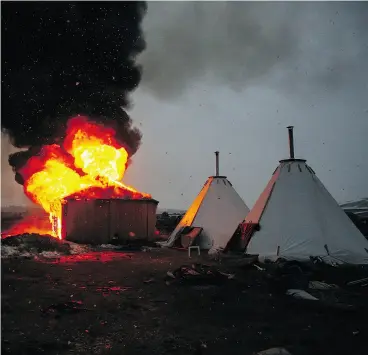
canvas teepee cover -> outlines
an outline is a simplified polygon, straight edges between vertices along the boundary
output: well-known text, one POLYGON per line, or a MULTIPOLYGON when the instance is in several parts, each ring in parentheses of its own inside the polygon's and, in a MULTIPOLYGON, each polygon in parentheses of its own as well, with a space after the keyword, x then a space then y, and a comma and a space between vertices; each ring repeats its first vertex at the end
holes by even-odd
POLYGON ((310 256, 318 256, 338 262, 345 262, 355 264, 368 264, 368 242, 320 181, 311 167, 306 164, 306 160, 294 159, 293 149, 291 150, 291 159, 281 160, 278 166, 265 189, 246 218, 244 223, 258 223, 261 229, 253 234, 246 249, 247 254, 258 254, 262 257, 276 258, 281 257, 299 260, 308 260, 310 256))
POLYGON ((173 246, 179 237, 184 227, 197 227, 204 228, 195 242, 202 249, 207 250, 211 249, 216 250, 221 248, 225 248, 229 240, 237 228, 249 211, 249 209, 226 177, 217 175, 209 177, 201 190, 184 216, 170 236, 165 244, 167 246, 173 246))

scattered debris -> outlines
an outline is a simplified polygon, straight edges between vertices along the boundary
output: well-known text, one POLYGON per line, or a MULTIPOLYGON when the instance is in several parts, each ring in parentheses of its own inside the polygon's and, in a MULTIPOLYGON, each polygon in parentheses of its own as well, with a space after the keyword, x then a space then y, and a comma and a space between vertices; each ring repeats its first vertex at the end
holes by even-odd
POLYGON ((334 284, 328 284, 323 282, 317 281, 310 281, 309 283, 309 287, 310 289, 321 290, 325 290, 336 289, 340 288, 336 285, 334 284))
POLYGON ((202 355, 206 353, 205 350, 206 348, 207 350, 207 344, 206 344, 202 342, 200 342, 200 343, 196 345, 194 353, 194 355, 202 355))
MULTIPOLYGON (((220 264, 225 263, 229 266, 240 268, 248 268, 257 263, 258 263, 258 256, 243 255, 245 254, 243 253, 228 253, 220 251, 216 252, 218 253, 213 253, 213 254, 209 256, 211 260, 219 262, 220 264)), ((260 268, 259 264, 257 267, 260 268)))
POLYGON ((142 281, 147 284, 150 283, 151 283, 155 281, 154 278, 152 278, 142 281))
MULTIPOLYGON (((173 272, 168 271, 167 276, 180 282, 190 283, 192 282, 196 284, 199 283, 205 283, 214 284, 221 283, 227 280, 234 279, 235 275, 219 271, 215 267, 207 265, 199 264, 194 264, 190 266, 182 266, 173 272)), ((171 282, 166 281, 167 285, 171 282)))
POLYGON ((55 251, 44 251, 40 253, 40 257, 41 256, 45 258, 53 258, 60 257, 60 253, 55 251))
POLYGON ((289 261, 282 259, 278 259, 278 261, 274 263, 269 264, 265 264, 265 266, 268 271, 267 277, 268 277, 270 285, 274 287, 274 290, 283 293, 290 289, 294 289, 303 290, 308 289, 309 281, 311 277, 312 273, 310 268, 306 265, 302 263, 295 261, 289 261))
POLYGON ((224 252, 224 248, 218 247, 217 248, 213 247, 208 251, 208 255, 213 258, 216 259, 220 258, 222 253, 224 252))
POLYGON ((338 298, 334 297, 329 297, 332 296, 327 294, 326 298, 324 292, 327 290, 319 291, 319 298, 316 297, 303 290, 293 289, 289 289, 286 294, 293 297, 298 300, 313 301, 319 301, 317 302, 311 302, 308 304, 312 304, 318 308, 325 311, 330 310, 351 311, 355 311, 358 309, 353 305, 341 302, 338 298))
POLYGON ((155 244, 157 247, 161 249, 162 248, 166 248, 167 246, 167 241, 165 240, 161 241, 156 241, 155 244))
POLYGON ((74 314, 83 311, 91 311, 91 309, 88 309, 81 306, 83 305, 82 301, 78 301, 74 300, 75 301, 68 301, 64 303, 54 304, 51 305, 46 308, 41 310, 41 312, 45 315, 52 315, 59 316, 67 314, 74 314))
POLYGON ((98 248, 103 249, 107 249, 119 251, 138 252, 142 251, 145 252, 150 252, 158 250, 161 250, 161 247, 157 247, 159 246, 154 242, 149 241, 145 240, 136 239, 136 240, 131 239, 131 240, 123 242, 119 240, 113 240, 108 244, 104 244, 98 247, 98 248))
POLYGON ((318 299, 307 292, 303 290, 297 289, 288 289, 286 293, 287 295, 292 296, 295 298, 300 299, 311 300, 315 301, 317 300, 318 302, 318 299))
MULTIPOLYGON (((136 258, 133 263, 128 260, 117 264, 114 257, 125 258, 123 252, 105 250, 64 258, 75 260, 76 264, 47 267, 31 261, 17 264, 17 260, 5 260, 5 297, 3 301, 5 321, 12 326, 5 329, 8 352, 19 353, 35 338, 41 342, 59 338, 71 348, 68 352, 106 353, 95 349, 94 337, 100 337, 104 349, 107 342, 113 344, 114 352, 121 351, 123 344, 128 344, 128 352, 155 352, 165 354, 179 352, 193 354, 197 346, 202 355, 217 346, 213 339, 221 338, 229 353, 244 353, 244 342, 232 341, 241 338, 242 328, 247 330, 248 351, 264 355, 316 352, 323 346, 331 350, 331 343, 322 342, 329 336, 328 330, 340 321, 343 326, 335 327, 341 341, 332 350, 337 352, 363 344, 365 331, 366 289, 357 283, 354 290, 346 285, 348 281, 365 278, 364 270, 339 272, 338 268, 321 265, 313 267, 296 264, 258 264, 246 262, 248 266, 239 269, 230 265, 236 258, 229 258, 221 265, 210 262, 188 262, 185 254, 176 257, 176 251, 168 252, 159 264, 153 264, 149 254, 132 255, 136 258), (202 333, 199 324, 193 324, 193 319, 206 319, 214 326, 202 333), (270 287, 270 282, 283 283, 288 287, 277 295, 270 287), (245 314, 258 301, 259 305, 246 323, 240 313, 245 314), (111 336, 121 325, 130 330, 122 337, 111 336), (193 339, 182 335, 184 327, 192 327, 193 339), (31 319, 35 329, 29 328, 22 320, 25 314, 31 319), (342 314, 352 309, 349 303, 355 305, 357 312, 353 316, 342 314), (293 285, 300 275, 306 290, 293 285), (298 343, 300 331, 311 343, 298 343), (172 341, 163 343, 169 333, 172 328, 172 341), (82 261, 93 261, 98 259, 94 265, 82 265, 82 261), (58 304, 56 303, 81 299, 85 304, 78 304, 79 301, 58 304), (347 334, 348 345, 344 349, 343 334, 347 334), (48 328, 45 336, 42 328, 45 323, 48 328), (111 264, 103 265, 101 261, 112 260, 111 264), (162 278, 170 285, 166 291, 162 278), (25 343, 17 346, 17 338, 25 343), (122 338, 121 344, 114 343, 118 338, 122 338), (41 314, 38 304, 45 308, 41 314), (153 343, 143 346, 151 338, 153 343), (23 292, 30 290, 24 299, 23 292), (286 321, 279 322, 280 317, 284 317, 286 321), (132 286, 131 290, 120 286, 132 286), (202 340, 208 347, 200 345, 202 340), (42 295, 37 292, 42 287, 42 295)), ((40 348, 39 353, 64 351, 40 348)))
POLYGON ((368 285, 368 278, 365 278, 361 279, 353 281, 347 283, 348 286, 357 285, 361 285, 363 287, 368 285))
POLYGON ((120 293, 128 290, 132 288, 130 287, 112 286, 101 286, 96 289, 96 291, 101 292, 104 296, 109 295, 113 293, 119 295, 120 293))
POLYGON ((291 353, 284 348, 269 348, 271 349, 264 350, 257 353, 257 355, 291 355, 291 353))
POLYGON ((82 254, 87 253, 91 251, 91 248, 87 245, 78 244, 73 242, 68 242, 68 245, 69 243, 71 250, 70 248, 70 253, 73 255, 82 254))
POLYGON ((252 265, 260 271, 265 271, 265 268, 263 268, 257 265, 258 264, 254 264, 252 265))
POLYGON ((220 274, 227 277, 229 279, 233 279, 235 278, 235 274, 230 274, 219 271, 218 270, 219 274, 220 274))

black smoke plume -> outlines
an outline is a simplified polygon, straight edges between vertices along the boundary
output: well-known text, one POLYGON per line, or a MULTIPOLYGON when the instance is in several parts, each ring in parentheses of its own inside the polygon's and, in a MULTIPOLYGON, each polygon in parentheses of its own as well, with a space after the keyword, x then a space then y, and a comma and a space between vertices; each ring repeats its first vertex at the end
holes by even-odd
MULTIPOLYGON (((69 118, 77 114, 86 115, 97 121, 114 128, 117 133, 117 139, 123 143, 130 155, 134 154, 140 145, 141 137, 140 131, 132 126, 132 121, 124 109, 129 107, 129 93, 137 87, 141 78, 141 67, 135 62, 136 56, 145 49, 145 42, 142 35, 141 23, 146 11, 146 2, 20 2, 2 2, 2 130, 8 134, 13 145, 19 148, 29 148, 29 150, 10 155, 9 162, 15 172, 24 165, 31 156, 38 153, 40 146, 60 142, 65 133, 66 123, 69 118)), ((20 176, 16 173, 16 179, 19 183, 23 182, 20 176)))

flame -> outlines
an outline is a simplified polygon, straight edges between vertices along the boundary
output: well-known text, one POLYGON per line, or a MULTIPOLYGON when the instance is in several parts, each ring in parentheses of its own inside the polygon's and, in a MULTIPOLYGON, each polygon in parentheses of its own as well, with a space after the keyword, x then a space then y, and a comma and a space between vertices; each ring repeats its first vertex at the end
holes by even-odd
POLYGON ((124 175, 128 158, 128 154, 124 147, 118 144, 114 138, 115 130, 108 128, 104 128, 93 123, 88 122, 85 117, 78 117, 69 121, 67 136, 64 142, 64 148, 75 158, 74 165, 81 169, 92 178, 95 179, 99 176, 105 177, 111 181, 121 180, 124 175))
POLYGON ((1 234, 1 238, 5 238, 18 235, 27 233, 30 234, 49 235, 53 235, 52 231, 52 227, 50 224, 46 213, 45 215, 36 213, 38 214, 29 215, 25 216, 22 220, 15 224, 11 226, 3 232, 3 230, 1 234))
MULTIPOLYGON (((141 198, 152 198, 149 194, 139 192, 132 187, 126 185, 121 182, 125 172, 128 159, 128 154, 125 148, 115 138, 115 131, 90 120, 83 116, 77 116, 68 121, 66 136, 61 146, 56 144, 43 146, 38 155, 30 158, 25 166, 19 172, 24 180, 24 192, 32 201, 38 204, 49 214, 49 218, 52 228, 52 235, 61 239, 61 204, 65 202, 65 198, 130 198, 134 199, 141 198)), ((27 228, 23 228, 22 233, 28 233, 27 228)))

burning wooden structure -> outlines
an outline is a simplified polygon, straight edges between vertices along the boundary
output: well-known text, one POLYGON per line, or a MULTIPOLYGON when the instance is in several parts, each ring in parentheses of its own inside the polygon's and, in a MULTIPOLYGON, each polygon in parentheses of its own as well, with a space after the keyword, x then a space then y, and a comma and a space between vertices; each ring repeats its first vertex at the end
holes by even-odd
MULTIPOLYGON (((17 173, 23 182, 25 193, 33 202, 41 206, 49 216, 50 228, 46 233, 60 239, 64 238, 74 241, 90 243, 106 243, 115 238, 123 240, 129 237, 144 238, 150 239, 154 232, 156 216, 157 201, 151 199, 151 195, 137 190, 133 187, 127 185, 122 182, 126 170, 129 157, 128 147, 125 142, 118 139, 117 133, 113 128, 92 120, 87 117, 78 115, 68 120, 64 138, 57 144, 45 145, 41 147, 37 154, 31 156, 17 173)), ((24 225, 17 229, 21 235, 35 229, 33 225, 24 225)))
POLYGON ((68 199, 62 205, 61 230, 62 238, 74 242, 90 244, 108 244, 112 242, 123 243, 129 240, 143 239, 150 240, 155 237, 156 213, 158 201, 151 199, 68 199))

